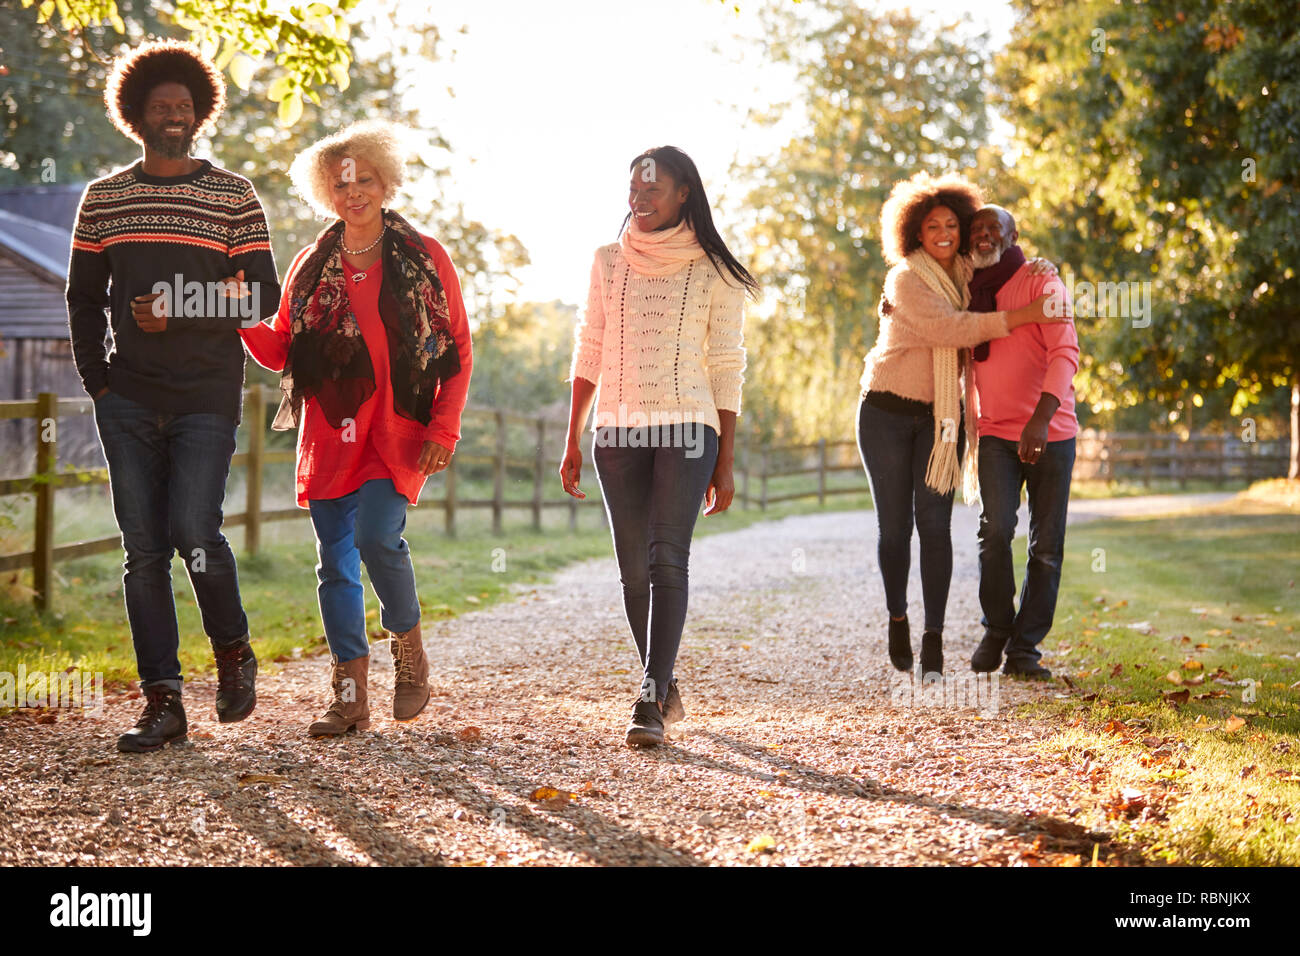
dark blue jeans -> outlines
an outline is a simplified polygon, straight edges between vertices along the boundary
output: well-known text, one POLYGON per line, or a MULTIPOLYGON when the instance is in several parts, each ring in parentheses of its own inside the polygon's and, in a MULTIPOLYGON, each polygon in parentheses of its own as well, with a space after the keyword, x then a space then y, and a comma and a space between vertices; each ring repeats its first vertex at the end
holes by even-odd
MULTIPOLYGON (((951 516, 954 492, 942 495, 929 488, 924 481, 934 437, 933 415, 909 415, 881 409, 862 400, 859 405, 858 446, 868 476, 879 533, 877 551, 889 615, 896 618, 906 615, 912 529, 915 523, 920 545, 920 563, 925 629, 942 633, 952 571, 951 516)), ((965 440, 963 428, 957 427, 958 457, 964 452, 965 440)))
POLYGON ((1048 443, 1037 463, 1029 465, 1019 460, 1017 442, 994 437, 981 437, 979 444, 979 477, 983 507, 979 527, 980 596, 985 630, 1008 639, 1006 658, 1008 666, 1035 664, 1041 656, 1037 646, 1051 629, 1057 599, 1063 555, 1070 485, 1075 455, 1075 438, 1048 443), (1022 487, 1027 487, 1029 515, 1028 560, 1017 610, 1013 604, 1015 588, 1012 548, 1022 487))
POLYGON ((181 555, 199 608, 205 632, 215 644, 230 644, 248 635, 248 623, 240 597, 235 557, 221 530, 225 487, 235 446, 236 423, 229 416, 215 413, 171 414, 152 409, 110 391, 95 402, 95 418, 108 467, 114 513, 122 535, 125 558, 123 583, 126 609, 142 685, 162 683, 180 690, 182 677, 178 657, 179 639, 170 568, 174 551, 181 555))
POLYGON ((711 426, 690 424, 626 429, 604 427, 597 430, 593 444, 593 458, 609 520, 619 569, 626 615, 643 669, 642 698, 663 701, 667 695, 686 619, 688 591, 688 562, 693 529, 718 458, 718 436, 711 426))

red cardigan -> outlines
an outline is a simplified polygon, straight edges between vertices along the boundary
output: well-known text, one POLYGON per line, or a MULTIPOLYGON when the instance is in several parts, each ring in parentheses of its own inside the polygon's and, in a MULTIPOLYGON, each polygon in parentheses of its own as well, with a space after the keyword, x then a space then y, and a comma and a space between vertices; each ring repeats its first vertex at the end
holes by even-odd
MULTIPOLYGON (((297 504, 306 508, 308 500, 340 497, 357 489, 364 475, 375 476, 377 454, 398 492, 415 505, 427 478, 416 466, 426 439, 453 450, 460 437, 461 416, 466 402, 472 367, 471 336, 456 272, 447 253, 434 238, 423 236, 446 294, 451 330, 457 345, 461 371, 440 387, 432 406, 432 419, 427 427, 398 415, 394 410, 386 333, 377 305, 382 272, 376 267, 359 283, 354 282, 347 264, 349 298, 375 371, 375 393, 359 407, 350 433, 331 427, 314 398, 305 401, 297 444, 297 504)), ((239 331, 254 361, 273 371, 283 371, 291 342, 290 291, 310 247, 297 255, 285 279, 279 311, 273 321, 239 331)))

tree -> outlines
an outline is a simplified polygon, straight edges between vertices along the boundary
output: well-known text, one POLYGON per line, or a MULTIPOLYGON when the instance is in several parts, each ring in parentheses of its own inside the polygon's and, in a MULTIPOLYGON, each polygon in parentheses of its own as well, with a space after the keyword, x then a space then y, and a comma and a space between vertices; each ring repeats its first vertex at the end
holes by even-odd
MULTIPOLYGON (((259 62, 271 56, 277 74, 267 89, 267 96, 278 104, 278 118, 283 125, 292 126, 301 116, 304 98, 320 105, 319 88, 328 81, 341 91, 347 89, 352 56, 349 41, 351 29, 346 14, 357 6, 358 0, 337 0, 336 6, 316 1, 298 6, 261 0, 227 0, 219 5, 202 0, 175 0, 170 19, 223 68, 239 88, 246 89, 259 62)), ((79 47, 84 56, 106 63, 109 58, 94 46, 96 28, 107 24, 121 36, 129 32, 116 0, 22 0, 23 7, 36 9, 35 23, 50 25, 70 47, 79 47)))
POLYGON ((1010 114, 1020 134, 1024 158, 1017 171, 1029 182, 1032 207, 1060 226, 1084 264, 1110 280, 1152 282, 1150 325, 1111 315, 1096 328, 1090 387, 1122 406, 1150 400, 1170 409, 1201 407, 1214 395, 1232 394, 1226 412, 1234 417, 1289 384, 1291 393, 1291 475, 1300 475, 1300 326, 1293 320, 1300 306, 1300 283, 1295 266, 1300 240, 1294 213, 1300 181, 1300 35, 1293 15, 1268 0, 1165 0, 1135 5, 1083 0, 1051 5, 1015 0, 1022 17, 998 69, 1010 114))
POLYGON ((766 289, 767 303, 752 311, 748 329, 747 413, 764 435, 804 440, 851 431, 863 356, 876 337, 878 301, 886 269, 880 250, 879 213, 893 183, 918 171, 991 171, 994 158, 981 148, 990 131, 984 88, 988 78, 980 39, 952 28, 932 32, 907 11, 869 12, 854 5, 803 4, 796 10, 777 2, 763 11, 767 53, 776 62, 793 66, 797 79, 794 101, 752 114, 754 121, 771 125, 802 112, 810 125, 769 159, 734 170, 752 185, 744 200, 749 264, 766 289))

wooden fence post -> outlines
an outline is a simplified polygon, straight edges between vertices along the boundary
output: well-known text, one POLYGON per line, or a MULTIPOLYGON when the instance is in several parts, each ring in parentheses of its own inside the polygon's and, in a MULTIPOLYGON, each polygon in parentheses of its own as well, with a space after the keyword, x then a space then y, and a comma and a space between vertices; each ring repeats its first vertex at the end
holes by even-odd
POLYGON ((765 447, 760 454, 760 464, 761 468, 760 481, 760 510, 765 511, 767 506, 768 488, 768 452, 765 447))
POLYGON ((537 434, 534 467, 534 483, 532 509, 533 513, 533 529, 539 532, 542 528, 543 471, 544 467, 545 433, 546 422, 544 418, 538 417, 536 424, 537 434))
POLYGON ((263 460, 265 445, 266 415, 266 396, 262 386, 257 383, 250 390, 246 414, 249 438, 246 471, 246 497, 245 552, 254 556, 260 547, 263 471, 263 460))
POLYGON ((826 494, 827 444, 825 438, 820 438, 818 444, 819 461, 818 482, 818 499, 820 507, 824 507, 826 494))
POLYGON ((506 449, 506 425, 504 412, 498 409, 495 413, 496 425, 496 448, 493 465, 492 533, 499 536, 503 533, 504 490, 506 449))
POLYGON ((34 602, 40 611, 50 611, 53 600, 53 549, 55 530, 55 508, 58 411, 58 399, 55 393, 41 392, 37 398, 36 425, 37 442, 35 468, 36 478, 33 571, 34 602))
POLYGON ((747 439, 742 442, 740 457, 743 462, 742 485, 741 490, 742 508, 747 511, 750 505, 749 492, 749 476, 751 468, 750 453, 750 447, 747 439))

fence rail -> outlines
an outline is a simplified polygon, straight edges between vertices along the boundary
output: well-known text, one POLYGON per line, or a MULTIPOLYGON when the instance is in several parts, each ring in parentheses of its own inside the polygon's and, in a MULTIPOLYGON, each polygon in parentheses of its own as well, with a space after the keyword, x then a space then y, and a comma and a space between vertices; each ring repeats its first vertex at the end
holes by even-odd
MULTIPOLYGON (((545 510, 567 508, 569 530, 577 529, 578 499, 547 500, 547 482, 559 483, 554 473, 559 458, 558 449, 548 449, 548 428, 558 438, 566 427, 565 422, 511 411, 470 406, 465 418, 491 421, 492 453, 474 453, 465 441, 445 472, 444 496, 424 502, 443 511, 445 533, 455 536, 458 512, 464 509, 490 509, 492 534, 502 534, 506 510, 529 510, 533 529, 540 531, 545 510), (459 471, 476 466, 490 468, 492 497, 461 497, 459 471), (509 453, 508 426, 529 426, 533 453, 527 457, 509 453), (507 471, 528 471, 532 495, 525 499, 506 498, 507 471)), ((1155 481, 1205 479, 1220 483, 1285 475, 1289 447, 1283 439, 1248 443, 1232 435, 1193 434, 1186 437, 1134 432, 1108 433, 1085 430, 1078 437, 1074 479, 1155 481)), ((58 489, 108 483, 106 469, 57 470, 57 439, 59 419, 93 413, 93 400, 42 393, 34 400, 0 401, 0 420, 36 419, 35 474, 0 480, 0 496, 28 494, 34 495, 34 548, 29 551, 0 555, 0 572, 32 568, 36 606, 46 611, 52 604, 55 563, 120 549, 119 535, 55 545, 55 502, 58 489)), ((821 441, 800 444, 758 445, 741 437, 737 450, 737 501, 744 509, 815 497, 823 507, 830 496, 869 491, 853 441, 821 441), (815 487, 772 494, 772 481, 815 477, 815 487), (847 471, 858 477, 852 484, 831 487, 827 477, 847 471)), ((294 451, 266 449, 268 388, 258 385, 246 390, 245 419, 262 427, 248 427, 247 451, 232 456, 231 466, 246 469, 244 511, 225 516, 225 525, 245 527, 244 550, 250 554, 258 552, 265 523, 306 516, 305 508, 267 508, 263 505, 265 465, 294 462, 294 451)), ((599 504, 599 496, 589 494, 585 505, 599 504)), ((587 462, 591 435, 583 435, 587 462)))

